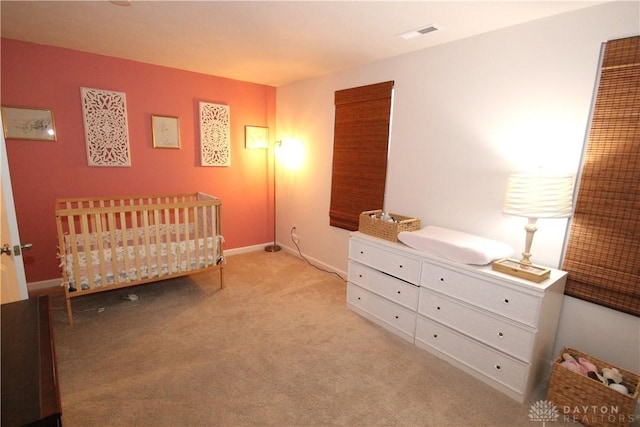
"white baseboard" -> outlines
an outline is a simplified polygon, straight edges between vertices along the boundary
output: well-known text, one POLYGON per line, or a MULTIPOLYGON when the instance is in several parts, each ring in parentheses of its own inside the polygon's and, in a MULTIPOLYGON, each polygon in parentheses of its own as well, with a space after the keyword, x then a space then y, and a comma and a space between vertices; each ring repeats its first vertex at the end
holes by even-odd
MULTIPOLYGON (((323 269, 324 270, 338 274, 340 276, 346 280, 347 272, 337 269, 333 266, 329 265, 309 256, 302 254, 304 258, 314 265, 323 269)), ((296 248, 291 247, 283 245, 281 245, 282 249, 286 252, 291 254, 301 259, 301 255, 296 248)))
POLYGON ((42 281, 34 282, 27 283, 27 289, 30 290, 34 290, 32 291, 48 288, 54 287, 62 285, 62 281, 61 277, 56 279, 51 279, 42 281))
MULTIPOLYGON (((273 242, 267 242, 267 243, 251 246, 227 250, 224 251, 225 255, 231 256, 237 254, 246 253, 256 251, 262 251, 265 247, 273 244, 273 242)), ((333 266, 324 263, 316 259, 303 254, 304 258, 314 265, 330 272, 334 272, 343 278, 347 278, 347 272, 337 269, 333 266)), ((280 242, 276 242, 282 249, 284 251, 299 258, 302 257, 296 248, 284 245, 280 242)))
MULTIPOLYGON (((274 243, 272 242, 267 242, 267 243, 226 250, 224 251, 225 256, 229 256, 257 251, 263 251, 265 247, 274 243)), ((28 290, 38 290, 62 285, 62 278, 56 278, 47 280, 27 283, 28 290)), ((307 259, 315 265, 320 266, 324 269, 337 273, 343 277, 347 276, 346 272, 335 269, 335 267, 325 264, 313 258, 305 257, 307 259)), ((301 257, 298 251, 293 248, 287 246, 281 245, 283 250, 297 257, 301 257)))
POLYGON ((224 254, 229 256, 238 254, 264 250, 264 247, 268 245, 270 243, 264 243, 266 244, 262 244, 244 247, 231 249, 227 250, 227 249, 224 250, 224 254))

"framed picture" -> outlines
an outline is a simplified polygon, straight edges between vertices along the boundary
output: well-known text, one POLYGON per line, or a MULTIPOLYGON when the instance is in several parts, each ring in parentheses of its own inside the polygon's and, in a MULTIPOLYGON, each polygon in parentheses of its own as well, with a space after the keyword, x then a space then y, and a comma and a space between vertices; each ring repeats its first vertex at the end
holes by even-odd
POLYGON ((153 148, 169 148, 180 149, 180 133, 179 118, 171 116, 152 115, 152 128, 153 148))
POLYGON ((126 103, 126 94, 121 92, 81 87, 81 93, 88 166, 94 167, 131 167, 131 162, 126 103))
POLYGON ((268 127, 249 126, 245 126, 245 149, 253 149, 268 148, 268 127))
POLYGON ((53 110, 49 109, 24 107, 2 106, 2 116, 5 138, 33 140, 56 141, 56 135, 53 110))
POLYGON ((230 166, 231 155, 230 134, 230 107, 226 105, 203 102, 199 102, 200 122, 201 156, 201 166, 230 166))

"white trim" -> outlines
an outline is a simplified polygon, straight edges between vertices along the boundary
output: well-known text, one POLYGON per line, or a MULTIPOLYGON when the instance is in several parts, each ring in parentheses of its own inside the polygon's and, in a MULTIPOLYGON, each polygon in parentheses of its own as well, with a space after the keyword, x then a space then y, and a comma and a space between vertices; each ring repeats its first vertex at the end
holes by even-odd
MULTIPOLYGON (((335 266, 332 266, 320 261, 320 260, 313 258, 303 254, 305 259, 314 265, 320 267, 325 270, 336 273, 346 280, 347 276, 347 272, 342 270, 336 269, 335 266)), ((297 258, 304 259, 300 255, 297 250, 288 246, 281 245, 282 249, 286 252, 297 257, 297 258)))
MULTIPOLYGON (((272 242, 266 242, 266 243, 238 248, 224 250, 224 256, 231 256, 250 252, 263 251, 266 245, 267 246, 274 243, 272 242)), ((52 279, 27 283, 27 288, 30 290, 36 290, 58 286, 62 286, 63 279, 61 278, 52 279)), ((335 268, 316 259, 305 256, 312 263, 325 269, 339 274, 343 277, 347 277, 347 272, 335 268)), ((299 258, 301 257, 298 251, 290 247, 281 245, 284 251, 299 258)))
POLYGON ((62 278, 58 278, 56 279, 51 279, 42 281, 34 282, 27 283, 27 287, 29 291, 40 290, 40 289, 51 288, 58 286, 62 286, 62 282, 63 282, 62 278))
POLYGON ((224 251, 224 255, 227 256, 236 255, 238 254, 251 252, 263 250, 265 246, 269 245, 269 243, 266 243, 257 245, 231 249, 227 250, 226 248, 224 251))
MULTIPOLYGON (((8 224, 8 236, 3 236, 3 243, 8 242, 10 246, 21 245, 17 220, 15 210, 15 204, 12 187, 4 132, 0 128, 0 180, 2 187, 2 194, 4 206, 4 219, 8 224)), ((12 259, 15 267, 15 277, 18 294, 20 299, 23 300, 28 298, 28 292, 23 258, 22 254, 14 252, 12 259)), ((0 116, 0 125, 4 126, 1 115, 0 116)))

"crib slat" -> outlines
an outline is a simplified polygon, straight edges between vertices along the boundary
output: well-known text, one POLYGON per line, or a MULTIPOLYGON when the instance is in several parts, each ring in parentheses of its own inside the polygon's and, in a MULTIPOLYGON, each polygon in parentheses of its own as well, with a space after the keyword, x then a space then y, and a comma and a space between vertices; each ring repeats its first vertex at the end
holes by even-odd
MULTIPOLYGON (((103 212, 96 219, 96 221, 100 222, 102 229, 105 230, 107 229, 106 216, 103 212)), ((105 207, 105 200, 101 200, 99 204, 100 207, 105 207)), ((111 205, 111 201, 109 200, 108 199, 106 206, 110 206, 111 205)))
POLYGON ((138 217, 137 219, 138 212, 133 212, 131 218, 132 223, 131 226, 133 233, 134 257, 136 267, 135 270, 135 276, 134 280, 142 280, 141 271, 140 249, 139 238, 138 217))
POLYGON ((218 253, 217 248, 216 223, 216 217, 215 219, 216 211, 215 206, 209 206, 210 218, 210 222, 211 228, 209 233, 212 240, 212 265, 217 265, 217 257, 218 253))
POLYGON ((200 231, 198 213, 198 207, 190 207, 193 214, 194 222, 194 233, 193 242, 194 240, 195 263, 194 268, 200 268, 200 244, 199 246, 200 238, 200 231))
MULTIPOLYGON (((56 224, 58 240, 59 255, 61 259, 61 264, 65 264, 65 258, 63 258, 67 256, 67 246, 65 243, 64 234, 63 219, 64 217, 60 215, 56 215, 56 224)), ((63 282, 68 283, 68 279, 67 268, 62 268, 63 282)))
MULTIPOLYGON (((93 216, 90 217, 89 227, 90 225, 89 232, 91 232, 96 229, 96 225, 95 220, 93 216)), ((94 203, 93 201, 89 201, 88 206, 89 208, 93 208, 94 207, 94 203)))
POLYGON ((101 217, 102 215, 97 214, 93 216, 95 219, 97 229, 95 230, 95 234, 97 242, 97 256, 99 261, 99 267, 101 278, 101 286, 108 286, 106 268, 106 260, 104 244, 104 238, 102 222, 101 217))
POLYGON ((210 206, 209 210, 211 214, 211 228, 210 235, 212 239, 212 265, 217 265, 218 247, 218 242, 216 228, 216 218, 215 216, 217 211, 215 206, 210 206))
POLYGON ((73 266, 73 272, 75 280, 75 284, 76 290, 81 290, 80 275, 80 267, 78 245, 75 228, 75 216, 65 216, 68 222, 69 228, 69 233, 73 266))
POLYGON ((84 214, 80 216, 81 231, 83 240, 83 251, 85 255, 87 272, 88 278, 88 284, 89 288, 95 288, 95 282, 94 271, 91 253, 91 249, 89 228, 89 224, 88 219, 89 215, 84 214))
POLYGON ((221 231, 222 229, 221 206, 218 204, 213 207, 215 212, 214 224, 215 230, 214 236, 215 240, 215 255, 216 258, 214 263, 218 264, 218 261, 222 259, 223 255, 223 250, 222 235, 221 231))
POLYGON ((150 238, 149 233, 150 235, 149 216, 149 211, 145 210, 142 213, 143 229, 144 243, 146 250, 147 278, 152 278, 152 268, 151 251, 150 238))
POLYGON ((152 211, 155 224, 155 237, 156 253, 158 276, 163 275, 162 268, 163 263, 162 262, 162 240, 161 229, 160 212, 157 208, 152 211))
POLYGON ((165 234, 164 239, 166 247, 166 253, 167 273, 171 275, 174 271, 171 262, 172 257, 171 246, 172 241, 171 234, 171 223, 170 212, 168 208, 164 208, 163 211, 164 218, 162 222, 165 224, 165 234))
POLYGON ((190 229, 189 225, 190 223, 189 214, 189 210, 185 207, 183 211, 184 213, 184 225, 185 229, 183 237, 184 237, 185 249, 186 265, 185 270, 187 271, 191 269, 191 249, 189 244, 190 234, 190 229))
POLYGON ((203 252, 204 266, 210 265, 208 254, 210 253, 209 243, 208 220, 208 208, 204 206, 199 208, 202 213, 202 217, 201 221, 203 225, 202 227, 203 231, 203 237, 202 235, 204 246, 203 252))
POLYGON ((215 210, 213 206, 210 206, 207 208, 210 215, 209 218, 210 229, 209 232, 209 237, 211 238, 211 242, 212 248, 211 247, 212 258, 211 265, 215 265, 217 257, 217 252, 216 248, 217 242, 215 230, 215 210))
MULTIPOLYGON (((121 244, 123 249, 123 253, 125 276, 124 281, 129 283, 130 279, 130 269, 129 246, 129 237, 127 233, 128 228, 126 219, 126 215, 124 211, 119 212, 120 221, 121 239, 120 245, 121 244)), ((120 201, 123 203, 125 201, 120 201)))
POLYGON ((78 245, 77 237, 75 229, 75 217, 71 216, 73 217, 68 217, 70 222, 70 240, 72 249, 73 263, 74 276, 76 280, 74 284, 77 291, 81 290, 80 259, 80 255, 78 245))
MULTIPOLYGON (((177 208, 175 208, 174 211, 175 236, 176 254, 176 273, 181 271, 182 259, 182 252, 180 248, 181 236, 180 223, 180 210, 177 208)), ((176 200, 177 203, 177 197, 176 200)))
POLYGON ((118 257, 116 247, 117 249, 117 228, 115 212, 110 212, 107 214, 110 242, 111 264, 111 269, 113 277, 113 283, 116 284, 121 282, 120 276, 118 273, 118 257))
POLYGON ((201 223, 203 224, 202 229, 203 247, 203 251, 204 267, 205 267, 210 265, 209 258, 210 249, 209 236, 209 223, 208 225, 209 220, 208 209, 205 205, 199 208, 202 210, 202 214, 201 223))
POLYGON ((202 248, 203 256, 203 268, 209 265, 208 258, 208 241, 207 236, 208 238, 207 227, 207 216, 206 207, 202 206, 195 207, 198 212, 200 226, 199 226, 201 238, 203 242, 203 250, 202 248))

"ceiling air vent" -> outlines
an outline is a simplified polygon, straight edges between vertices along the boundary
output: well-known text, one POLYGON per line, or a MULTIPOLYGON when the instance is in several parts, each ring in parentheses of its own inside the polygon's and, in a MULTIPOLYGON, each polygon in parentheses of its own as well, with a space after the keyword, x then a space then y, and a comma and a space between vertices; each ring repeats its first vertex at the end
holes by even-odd
POLYGON ((421 35, 427 34, 441 29, 441 27, 435 24, 431 24, 423 27, 408 31, 399 35, 402 39, 409 39, 417 37, 421 35))

